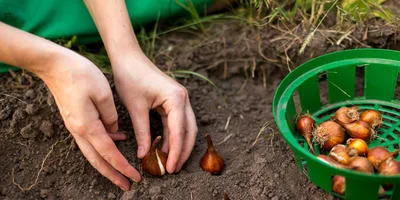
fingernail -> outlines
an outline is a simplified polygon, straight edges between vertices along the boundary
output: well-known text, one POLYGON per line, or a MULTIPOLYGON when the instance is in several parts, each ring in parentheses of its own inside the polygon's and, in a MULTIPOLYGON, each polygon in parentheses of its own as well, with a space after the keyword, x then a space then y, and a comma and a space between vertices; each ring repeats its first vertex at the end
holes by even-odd
POLYGON ((138 157, 143 157, 144 155, 144 147, 142 146, 138 146, 138 157))
POLYGON ((127 186, 121 186, 121 189, 125 191, 129 191, 131 189, 127 186))
POLYGON ((138 183, 140 181, 133 179, 135 178, 130 178, 131 181, 138 183))

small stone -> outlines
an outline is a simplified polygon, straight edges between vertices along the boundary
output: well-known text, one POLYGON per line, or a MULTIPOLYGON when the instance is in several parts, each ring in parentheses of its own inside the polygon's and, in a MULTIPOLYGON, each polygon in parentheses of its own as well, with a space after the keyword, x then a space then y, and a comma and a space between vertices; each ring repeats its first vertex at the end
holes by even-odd
POLYGON ((273 194, 272 192, 268 194, 268 197, 271 198, 274 196, 274 192, 273 194))
POLYGON ((3 196, 5 196, 7 193, 7 189, 4 187, 2 187, 0 191, 0 195, 3 196))
POLYGON ((28 104, 25 109, 25 112, 30 115, 33 115, 37 113, 39 109, 39 106, 37 106, 33 104, 28 104))
POLYGON ((133 191, 129 191, 124 193, 120 199, 121 200, 136 200, 138 199, 138 195, 137 190, 133 191))
POLYGON ((21 134, 23 138, 30 139, 35 138, 37 134, 37 131, 32 127, 32 123, 29 123, 28 125, 21 129, 20 134, 21 134))
POLYGON ((50 138, 53 134, 53 124, 49 121, 46 120, 42 122, 39 129, 46 137, 50 138))
POLYGON ((13 120, 20 120, 26 118, 26 114, 25 111, 24 111, 21 109, 17 109, 14 113, 12 117, 13 120))
POLYGON ((12 111, 12 110, 10 106, 8 104, 5 108, 0 111, 0 120, 4 120, 6 119, 11 115, 12 111))
POLYGON ((36 95, 35 94, 34 90, 32 89, 30 89, 26 91, 24 95, 27 99, 34 99, 36 95))
POLYGON ((116 199, 116 195, 113 193, 109 192, 107 196, 108 199, 116 199))
POLYGON ((272 200, 279 200, 279 197, 277 196, 275 196, 270 199, 272 200))
POLYGON ((40 192, 40 197, 44 199, 45 198, 47 197, 49 192, 48 189, 41 189, 40 192))
POLYGON ((155 196, 161 193, 161 187, 159 186, 152 186, 149 190, 150 197, 151 196, 155 196))
POLYGON ((97 182, 97 179, 93 179, 91 183, 90 182, 90 186, 94 186, 97 182))

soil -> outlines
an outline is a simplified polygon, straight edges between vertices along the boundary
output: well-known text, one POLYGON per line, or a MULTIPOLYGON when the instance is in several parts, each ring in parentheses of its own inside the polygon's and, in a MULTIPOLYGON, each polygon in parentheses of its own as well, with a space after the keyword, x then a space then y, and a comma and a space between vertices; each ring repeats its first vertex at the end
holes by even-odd
MULTIPOLYGON (((31 73, 0 74, 0 167, 0 199, 182 199, 223 199, 225 193, 230 199, 334 199, 336 198, 312 184, 296 165, 293 154, 275 126, 272 114, 271 107, 274 92, 281 79, 292 69, 308 59, 330 52, 352 48, 371 47, 396 49, 399 38, 398 28, 375 19, 361 25, 349 25, 350 35, 339 42, 344 33, 332 31, 334 27, 328 23, 324 28, 316 32, 313 39, 302 54, 298 54, 302 44, 310 30, 301 24, 285 30, 284 26, 266 26, 261 29, 235 20, 226 20, 209 24, 207 34, 200 34, 188 31, 182 32, 173 32, 163 35, 157 40, 155 61, 160 68, 167 71, 177 69, 190 70, 207 76, 216 84, 216 88, 196 76, 176 79, 188 89, 193 108, 197 118, 199 132, 192 155, 180 173, 156 178, 143 174, 143 182, 132 185, 131 191, 125 193, 99 174, 85 159, 70 136, 64 125, 54 101, 45 84, 31 73), (206 149, 205 132, 210 134, 217 150, 225 160, 226 167, 220 176, 214 176, 201 170, 198 163, 206 149), (265 122, 267 128, 256 141, 258 134, 265 122)), ((128 113, 115 95, 121 129, 126 131, 131 137, 125 141, 116 142, 118 147, 134 167, 140 170, 140 162, 136 157, 136 144, 128 113)), ((162 133, 159 117, 152 113, 152 131, 156 136, 162 133)), ((111 74, 106 74, 112 86, 111 74)))

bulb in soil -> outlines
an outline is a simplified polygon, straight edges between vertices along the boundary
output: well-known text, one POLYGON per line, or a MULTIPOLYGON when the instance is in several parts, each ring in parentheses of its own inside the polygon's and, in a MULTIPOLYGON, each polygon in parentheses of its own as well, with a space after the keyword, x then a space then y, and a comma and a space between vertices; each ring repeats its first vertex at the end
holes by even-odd
POLYGON ((349 123, 351 123, 359 119, 359 114, 357 105, 352 107, 342 107, 338 109, 335 113, 334 117, 335 121, 346 124, 349 123))
POLYGON ((331 120, 330 120, 323 122, 317 126, 318 127, 314 130, 313 135, 314 139, 318 142, 321 148, 325 150, 329 150, 335 146, 335 145, 343 143, 343 142, 345 138, 345 133, 343 127, 337 123, 331 120))
POLYGON ((211 173, 213 175, 217 175, 221 173, 224 167, 224 161, 221 156, 217 153, 212 142, 211 138, 209 134, 206 134, 206 138, 208 147, 207 150, 201 159, 200 164, 201 168, 205 171, 207 171, 211 173))
POLYGON ((161 140, 161 136, 158 136, 153 142, 150 150, 146 156, 142 159, 142 167, 143 171, 154 176, 161 176, 165 174, 166 170, 166 168, 167 154, 161 151, 156 147, 160 140, 161 140))
POLYGON ((312 142, 311 143, 312 134, 314 127, 315 122, 312 118, 311 116, 306 114, 307 115, 303 115, 297 119, 296 126, 296 128, 300 134, 304 137, 310 149, 310 152, 314 154, 316 154, 315 153, 312 142))

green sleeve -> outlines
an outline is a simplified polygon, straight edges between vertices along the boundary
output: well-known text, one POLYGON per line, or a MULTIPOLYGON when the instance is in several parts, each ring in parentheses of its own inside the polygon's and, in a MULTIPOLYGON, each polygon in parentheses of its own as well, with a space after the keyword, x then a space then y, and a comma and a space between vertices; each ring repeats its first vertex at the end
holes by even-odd
MULTIPOLYGON (((75 35, 78 36, 79 43, 86 43, 99 42, 100 38, 98 32, 92 19, 82 0, 0 0, 0 21, 42 37, 50 39, 69 38, 75 35)), ((125 0, 132 23, 135 28, 154 22, 158 19, 164 19, 174 17, 184 16, 188 13, 180 5, 176 3, 177 0, 125 0)), ((204 10, 215 0, 180 0, 184 5, 189 1, 193 3, 200 14, 204 13, 204 10)), ((0 72, 7 69, 1 68, 0 62, 0 72)))

